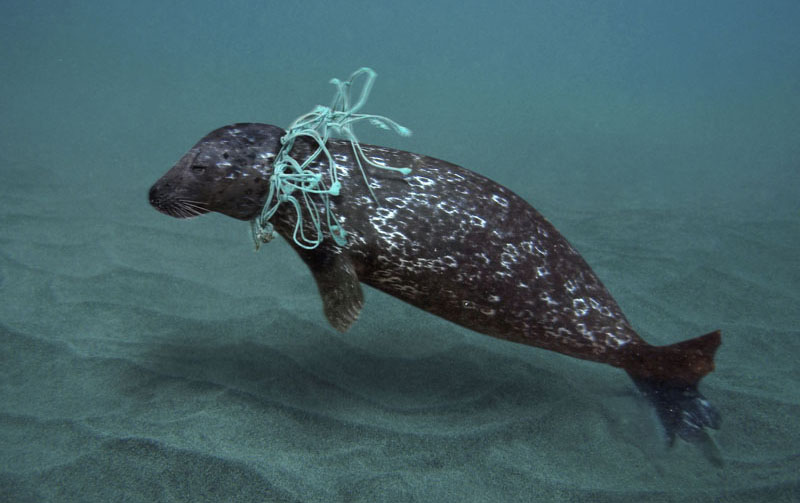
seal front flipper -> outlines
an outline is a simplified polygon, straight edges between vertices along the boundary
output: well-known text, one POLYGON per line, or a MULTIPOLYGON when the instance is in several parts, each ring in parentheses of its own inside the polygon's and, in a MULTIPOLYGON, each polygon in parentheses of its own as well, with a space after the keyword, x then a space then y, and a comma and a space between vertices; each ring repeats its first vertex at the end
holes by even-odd
POLYGON ((670 442, 674 442, 676 435, 691 443, 706 443, 710 440, 704 428, 718 429, 721 422, 720 414, 698 390, 699 381, 714 368, 713 356, 721 341, 721 333, 716 331, 700 337, 664 347, 647 346, 637 349, 628 359, 625 368, 637 387, 654 407, 670 442))
POLYGON ((349 329, 359 316, 364 300, 358 277, 351 259, 341 251, 337 253, 324 246, 315 249, 301 251, 301 257, 309 267, 316 281, 323 304, 324 313, 330 323, 337 331, 345 332, 349 329))

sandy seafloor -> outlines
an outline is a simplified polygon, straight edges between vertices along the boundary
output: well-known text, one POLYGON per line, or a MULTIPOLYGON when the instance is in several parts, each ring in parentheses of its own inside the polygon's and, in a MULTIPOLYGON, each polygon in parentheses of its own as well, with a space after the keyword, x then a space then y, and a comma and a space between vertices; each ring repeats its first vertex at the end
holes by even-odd
POLYGON ((507 2, 494 9, 462 2, 429 7, 354 3, 289 6, 259 2, 144 4, 135 7, 97 2, 9 2, 0 23, 0 502, 335 501, 800 501, 800 331, 797 327, 800 296, 800 37, 796 2, 737 3, 536 2, 526 10, 507 2), (723 428, 712 434, 724 462, 718 467, 688 443, 667 449, 653 414, 621 371, 493 339, 459 328, 367 287, 362 317, 347 335, 327 326, 311 276, 286 243, 275 241, 255 254, 244 223, 214 215, 183 222, 158 214, 146 204, 147 188, 203 134, 228 122, 256 120, 283 125, 332 95, 326 79, 344 76, 365 63, 381 73, 367 111, 391 116, 416 131, 409 140, 363 131, 368 140, 452 160, 502 182, 540 209, 587 258, 647 341, 664 345, 720 328, 725 336, 715 370, 701 388, 724 416, 723 428))

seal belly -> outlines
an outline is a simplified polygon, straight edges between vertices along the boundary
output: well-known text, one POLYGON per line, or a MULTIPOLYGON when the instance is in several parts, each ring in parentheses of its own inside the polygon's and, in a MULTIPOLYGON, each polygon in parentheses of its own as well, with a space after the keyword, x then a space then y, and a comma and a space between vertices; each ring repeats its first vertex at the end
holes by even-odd
MULTIPOLYGON (((413 165, 413 174, 403 179, 371 172, 381 188, 381 206, 372 205, 363 212, 353 213, 352 202, 343 211, 347 231, 362 237, 346 248, 364 265, 358 274, 362 281, 439 316, 471 329, 500 338, 555 350, 578 357, 607 362, 615 358, 608 353, 638 339, 616 303, 584 260, 544 217, 513 192, 486 178, 447 162, 411 154, 409 159, 399 159, 395 154, 385 161, 397 165, 404 161, 413 165)), ((366 154, 382 159, 387 155, 383 153, 368 150, 366 154)))
MULTIPOLYGON (((397 167, 412 167, 412 175, 402 178, 373 171, 368 173, 382 197, 380 208, 354 183, 333 207, 351 237, 347 245, 335 253, 344 253, 352 258, 359 280, 434 314, 468 328, 495 337, 623 368, 655 409, 669 439, 677 438, 713 445, 704 429, 720 427, 720 415, 698 391, 699 380, 714 369, 713 356, 722 339, 718 331, 670 346, 656 347, 648 344, 637 335, 611 295, 579 253, 539 212, 510 190, 482 176, 445 161, 380 147, 362 146, 371 159, 397 167)), ((338 160, 352 166, 345 148, 338 149, 338 160)))

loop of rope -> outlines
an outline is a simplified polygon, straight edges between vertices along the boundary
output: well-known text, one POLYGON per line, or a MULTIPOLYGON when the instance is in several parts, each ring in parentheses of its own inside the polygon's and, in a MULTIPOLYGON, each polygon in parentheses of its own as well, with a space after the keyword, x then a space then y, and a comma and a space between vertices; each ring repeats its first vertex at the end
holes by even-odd
POLYGON ((364 67, 353 73, 347 81, 336 79, 329 81, 338 88, 330 107, 318 105, 310 112, 296 119, 281 139, 281 147, 274 160, 267 201, 260 215, 251 221, 251 232, 257 249, 274 238, 274 227, 269 221, 283 203, 290 203, 294 208, 297 218, 292 240, 299 246, 309 250, 315 248, 323 241, 323 232, 317 204, 312 198, 312 194, 318 196, 325 209, 328 229, 335 242, 341 246, 346 245, 346 233, 331 210, 330 197, 339 195, 341 184, 338 179, 336 164, 326 145, 331 133, 349 140, 358 166, 371 197, 379 204, 361 161, 373 167, 399 172, 405 176, 412 171, 408 168, 399 168, 377 164, 366 156, 352 129, 353 124, 365 120, 374 126, 395 132, 403 136, 409 136, 411 131, 385 116, 357 113, 366 102, 377 74, 372 69, 364 67), (302 164, 290 156, 296 138, 303 136, 309 137, 319 146, 302 164), (321 174, 308 169, 323 153, 327 159, 330 185, 326 187, 321 174), (367 76, 355 105, 351 105, 350 92, 354 82, 361 75, 367 76), (303 213, 308 215, 314 229, 314 234, 310 239, 303 230, 303 213), (300 196, 294 196, 299 190, 300 196))

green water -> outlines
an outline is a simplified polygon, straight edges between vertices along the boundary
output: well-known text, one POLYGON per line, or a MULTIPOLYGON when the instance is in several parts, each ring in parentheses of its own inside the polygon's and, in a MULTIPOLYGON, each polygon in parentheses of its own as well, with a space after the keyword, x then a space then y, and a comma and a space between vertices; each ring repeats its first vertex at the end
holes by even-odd
POLYGON ((794 1, 416 2, 122 2, 4 1, 0 25, 0 501, 123 501, 795 501, 800 499, 800 394, 798 369, 800 294, 800 4, 794 1), (287 245, 277 240, 254 254, 247 225, 215 214, 184 222, 162 216, 147 205, 147 189, 204 134, 227 123, 253 121, 284 125, 331 97, 330 77, 343 78, 364 65, 380 74, 365 112, 386 115, 415 131, 409 139, 360 127, 359 139, 450 160, 507 185, 544 213, 585 256, 645 339, 668 345, 718 328, 724 332, 715 372, 702 382, 703 393, 722 411, 723 425, 713 436, 725 464, 714 466, 692 445, 665 447, 657 421, 623 374, 613 368, 476 335, 368 288, 362 316, 350 332, 339 335, 326 324, 312 277, 287 245))

